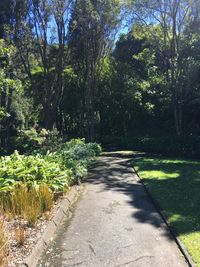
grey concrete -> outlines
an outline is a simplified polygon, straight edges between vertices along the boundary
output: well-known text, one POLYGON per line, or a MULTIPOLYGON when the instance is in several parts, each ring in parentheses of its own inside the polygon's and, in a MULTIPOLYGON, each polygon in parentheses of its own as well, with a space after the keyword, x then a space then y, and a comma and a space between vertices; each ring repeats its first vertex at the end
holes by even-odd
POLYGON ((166 226, 152 204, 138 178, 129 165, 129 159, 116 158, 112 157, 103 157, 98 162, 87 179, 84 192, 73 213, 72 219, 64 224, 58 234, 54 244, 46 253, 39 266, 65 267, 70 266, 93 267, 101 267, 105 266, 112 267, 124 266, 145 267, 167 267, 188 266, 166 226))

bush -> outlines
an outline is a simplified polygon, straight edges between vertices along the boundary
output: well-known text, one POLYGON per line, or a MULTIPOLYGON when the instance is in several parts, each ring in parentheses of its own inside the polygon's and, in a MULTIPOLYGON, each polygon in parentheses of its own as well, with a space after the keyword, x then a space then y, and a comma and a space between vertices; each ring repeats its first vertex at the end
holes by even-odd
POLYGON ((162 137, 136 137, 122 138, 121 141, 121 145, 123 148, 143 151, 153 153, 157 153, 175 156, 182 156, 192 158, 190 157, 199 158, 200 156, 200 137, 198 136, 183 136, 179 137, 175 136, 166 136, 162 137))
POLYGON ((51 208, 54 196, 64 192, 69 188, 69 186, 75 183, 87 173, 87 169, 93 157, 101 152, 101 148, 98 144, 92 143, 86 144, 84 140, 80 139, 74 139, 70 141, 59 145, 59 149, 55 152, 49 152, 44 155, 40 154, 32 155, 21 155, 16 151, 10 156, 0 157, 0 196, 1 206, 4 213, 10 214, 13 216, 20 216, 26 219, 30 224, 34 224, 40 216, 51 208))
MULTIPOLYGON (((29 152, 33 150, 37 149, 41 146, 45 139, 44 131, 42 129, 41 132, 43 133, 38 132, 35 128, 29 128, 31 129, 24 130, 20 130, 16 139, 16 141, 15 148, 24 153, 25 152, 29 152)), ((46 133, 47 135, 47 132, 46 133)))
POLYGON ((43 128, 39 130, 37 130, 34 128, 24 130, 20 130, 17 137, 15 141, 15 146, 14 144, 15 149, 21 152, 22 153, 29 153, 29 154, 33 152, 45 154, 48 151, 55 151, 59 148, 63 141, 56 128, 55 130, 49 131, 43 128))
POLYGON ((16 182, 23 182, 29 185, 36 184, 47 184, 51 190, 56 191, 65 191, 69 186, 72 183, 86 174, 88 165, 93 157, 101 152, 100 146, 94 143, 86 144, 84 140, 78 139, 74 139, 70 141, 63 144, 57 152, 49 153, 45 155, 38 154, 34 155, 21 155, 16 151, 10 156, 0 157, 0 191, 11 191, 16 182))
MULTIPOLYGON (((42 153, 38 153, 29 155, 20 155, 16 150, 12 155, 8 156, 0 157, 0 209, 5 217, 23 219, 31 226, 35 224, 40 216, 48 217, 49 212, 53 205, 55 199, 61 194, 68 189, 69 186, 75 183, 87 173, 87 169, 93 157, 97 155, 101 152, 101 147, 95 143, 90 143, 86 144, 84 139, 74 139, 64 143, 60 141, 56 132, 46 135, 46 131, 41 131, 39 138, 36 130, 32 130, 24 135, 25 145, 23 149, 30 149, 33 144, 34 149, 43 145, 42 153), (55 141, 56 145, 52 146, 51 140, 55 141)), ((1 221, 0 224, 0 266, 3 265, 8 252, 8 239, 4 225, 1 221)), ((26 233, 25 228, 19 227, 15 229, 15 238, 18 245, 21 246, 25 243, 26 233)))
POLYGON ((65 167, 71 171, 71 175, 73 183, 74 182, 76 182, 87 173, 87 169, 93 157, 100 154, 101 150, 101 146, 95 143, 88 143, 86 144, 84 139, 72 139, 72 140, 63 144, 60 148, 61 149, 57 151, 54 156, 58 162, 62 162, 62 163, 65 167))
MULTIPOLYGON (((54 152, 58 150, 61 146, 63 143, 63 139, 60 135, 57 129, 53 129, 55 130, 50 131, 49 130, 45 136, 44 140, 40 149, 38 152, 45 154, 49 151, 50 152, 54 152)), ((44 128, 43 131, 46 131, 44 128)))
POLYGON ((0 164, 0 191, 11 191, 16 182, 23 182, 29 185, 46 183, 52 190, 63 191, 69 186, 70 178, 70 171, 61 164, 61 163, 53 161, 53 155, 49 156, 43 156, 39 154, 35 155, 36 156, 30 155, 21 155, 16 151, 10 156, 1 157, 0 164))

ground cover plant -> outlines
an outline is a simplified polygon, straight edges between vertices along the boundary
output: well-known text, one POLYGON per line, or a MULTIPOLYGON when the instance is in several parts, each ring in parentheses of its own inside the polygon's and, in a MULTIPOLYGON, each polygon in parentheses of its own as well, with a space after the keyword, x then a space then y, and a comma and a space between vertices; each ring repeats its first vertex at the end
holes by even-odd
POLYGON ((163 211, 169 223, 178 235, 195 262, 200 266, 200 241, 199 243, 200 235, 200 212, 199 208, 200 204, 199 192, 200 184, 200 161, 177 159, 162 157, 151 157, 136 158, 134 161, 134 166, 140 177, 143 181, 154 199, 163 211))

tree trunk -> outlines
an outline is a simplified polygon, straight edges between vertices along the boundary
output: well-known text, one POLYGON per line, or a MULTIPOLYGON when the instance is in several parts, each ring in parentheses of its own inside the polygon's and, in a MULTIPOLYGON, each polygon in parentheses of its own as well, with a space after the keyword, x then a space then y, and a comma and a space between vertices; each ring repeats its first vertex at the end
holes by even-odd
POLYGON ((89 86, 86 86, 86 91, 85 100, 86 108, 87 126, 87 139, 89 142, 94 141, 94 105, 93 92, 92 94, 93 89, 89 83, 89 86))

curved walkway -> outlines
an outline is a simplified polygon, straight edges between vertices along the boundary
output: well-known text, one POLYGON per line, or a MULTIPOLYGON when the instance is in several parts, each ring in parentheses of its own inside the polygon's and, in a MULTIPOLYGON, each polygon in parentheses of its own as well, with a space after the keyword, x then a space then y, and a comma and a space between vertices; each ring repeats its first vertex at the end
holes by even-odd
POLYGON ((115 267, 123 266, 130 267, 169 267, 188 266, 167 228, 148 197, 142 185, 130 165, 130 159, 126 158, 112 157, 101 157, 92 169, 87 179, 84 192, 73 213, 72 219, 64 224, 60 230, 53 246, 49 250, 39 266, 65 267, 70 266, 95 267, 104 267, 102 266, 115 267))

